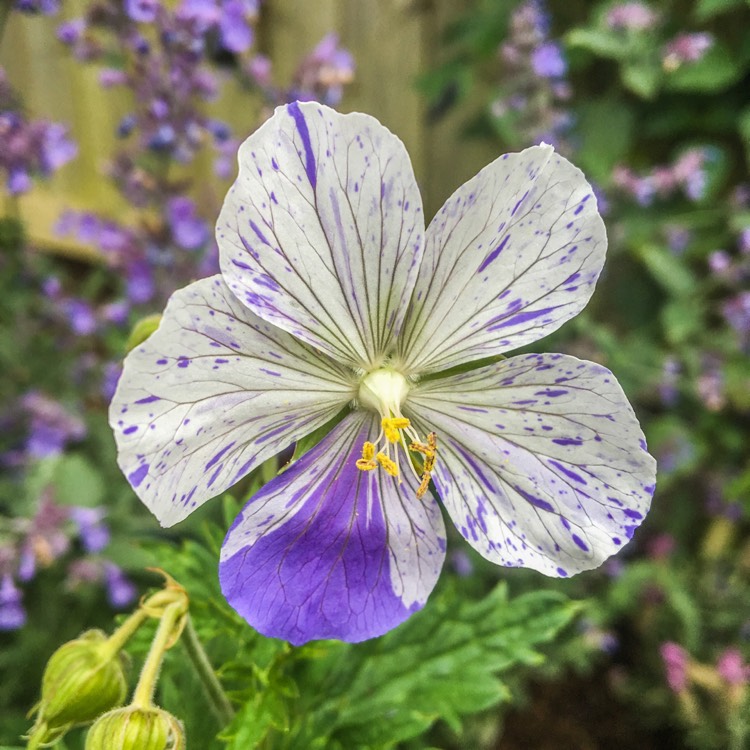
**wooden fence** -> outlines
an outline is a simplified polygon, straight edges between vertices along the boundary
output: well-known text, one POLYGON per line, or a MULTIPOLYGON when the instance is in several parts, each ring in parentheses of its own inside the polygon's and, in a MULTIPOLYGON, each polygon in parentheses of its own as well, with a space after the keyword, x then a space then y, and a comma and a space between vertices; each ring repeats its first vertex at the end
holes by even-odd
MULTIPOLYGON (((348 87, 340 109, 365 111, 377 117, 405 142, 423 192, 426 216, 431 216, 453 190, 497 154, 491 143, 467 142, 458 135, 466 112, 454 112, 435 125, 427 124, 425 102, 414 84, 419 74, 439 61, 441 52, 440 38, 448 24, 469 4, 470 0, 264 0, 257 47, 272 59, 277 81, 288 81, 303 52, 310 50, 324 34, 334 29, 354 56, 357 68, 354 83, 348 87)), ((65 0, 62 18, 26 17, 11 13, 0 48, 0 60, 13 84, 22 92, 29 113, 68 123, 79 146, 79 155, 48 183, 22 199, 21 208, 33 238, 44 245, 86 255, 86 249, 60 242, 51 229, 62 209, 93 210, 121 218, 128 209, 102 172, 115 144, 115 127, 128 108, 127 92, 102 90, 97 81, 97 67, 78 64, 55 38, 55 29, 63 18, 74 18, 82 12, 83 0, 65 0)), ((223 97, 210 111, 231 123, 239 134, 253 122, 256 114, 247 112, 248 97, 239 98, 230 85, 223 97)), ((198 160, 193 172, 200 183, 211 171, 207 158, 198 160)))

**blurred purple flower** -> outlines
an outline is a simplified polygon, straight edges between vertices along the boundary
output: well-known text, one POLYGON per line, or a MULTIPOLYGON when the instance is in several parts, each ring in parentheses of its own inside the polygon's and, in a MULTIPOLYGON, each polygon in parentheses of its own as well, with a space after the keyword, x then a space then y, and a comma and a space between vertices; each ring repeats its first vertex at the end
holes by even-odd
POLYGON ((272 65, 270 59, 264 55, 256 55, 248 61, 245 67, 245 71, 252 81, 261 88, 265 88, 271 85, 271 81, 272 65))
POLYGON ((76 144, 68 137, 66 128, 58 123, 51 123, 45 130, 42 157, 42 170, 45 175, 50 174, 74 158, 78 152, 76 144))
POLYGON ((77 149, 74 143, 68 137, 66 128, 62 125, 41 120, 27 120, 20 111, 15 111, 17 106, 17 96, 8 83, 4 69, 0 68, 0 171, 6 174, 6 187, 11 194, 16 195, 26 192, 31 188, 32 182, 31 177, 35 174, 47 177, 76 155, 77 149))
POLYGON ((125 300, 118 300, 110 303, 102 307, 101 312, 104 320, 115 325, 121 326, 127 323, 130 310, 130 304, 125 300))
POLYGON ((131 19, 138 23, 152 23, 156 20, 160 5, 159 0, 125 0, 125 8, 126 12, 131 19))
POLYGON ((98 77, 99 83, 103 88, 110 88, 126 84, 128 79, 127 74, 123 70, 116 68, 103 68, 99 73, 98 77))
POLYGON ((60 0, 15 0, 14 6, 17 11, 29 14, 54 15, 59 11, 60 4, 60 0))
POLYGON ((126 293, 129 300, 134 304, 144 304, 150 301, 154 296, 156 292, 156 287, 152 269, 146 261, 140 260, 130 265, 126 272, 127 276, 126 293))
POLYGON ((662 375, 659 387, 659 392, 660 398, 663 404, 668 407, 672 407, 676 404, 679 394, 677 387, 682 368, 679 361, 675 357, 669 356, 665 358, 662 368, 662 375))
POLYGON ((101 389, 102 396, 107 402, 111 401, 116 389, 122 370, 121 362, 109 362, 104 365, 102 376, 101 389))
POLYGON ((318 44, 308 56, 303 59, 295 74, 293 86, 287 95, 288 100, 315 100, 334 106, 340 102, 344 86, 353 80, 354 72, 354 61, 350 52, 339 45, 339 36, 334 33, 328 33, 318 44))
POLYGON ((167 207, 168 220, 175 243, 180 247, 187 250, 194 250, 204 245, 209 237, 209 232, 207 224, 197 216, 195 203, 187 197, 175 197, 168 202, 167 207))
POLYGON ((66 45, 71 46, 77 43, 81 38, 86 28, 85 22, 83 18, 78 18, 64 22, 57 27, 56 35, 59 41, 66 45))
POLYGON ((103 521, 106 511, 101 508, 92 508, 75 506, 70 509, 70 518, 76 524, 81 542, 86 552, 95 553, 104 549, 110 543, 110 532, 108 527, 103 521))
POLYGON ((717 670, 722 679, 731 686, 740 686, 746 684, 750 681, 750 666, 745 663, 741 652, 735 648, 727 648, 720 656, 717 662, 717 670))
POLYGON ((22 604, 22 594, 9 574, 4 574, 0 580, 0 631, 10 631, 19 629, 26 623, 26 613, 22 604))
POLYGON ((723 303, 722 312, 729 325, 734 329, 740 340, 743 349, 750 347, 750 291, 742 291, 723 303))
POLYGON ((456 574, 460 577, 469 577, 474 571, 474 566, 470 557, 466 551, 462 549, 457 549, 452 552, 450 556, 451 564, 456 574))
POLYGON ((70 547, 70 540, 67 528, 68 518, 68 510, 54 503, 49 493, 44 492, 37 510, 28 528, 23 546, 33 554, 35 563, 34 570, 37 566, 48 567, 56 560, 67 552, 70 547))
POLYGON ((79 336, 85 336, 92 335, 97 330, 97 320, 93 309, 89 303, 84 300, 75 298, 71 298, 66 300, 63 306, 64 312, 73 333, 79 336))
POLYGON ((562 53, 560 45, 556 42, 548 41, 536 48, 532 54, 531 59, 532 67, 536 75, 545 78, 560 78, 564 76, 567 69, 567 65, 562 53))
POLYGON ((608 12, 605 19, 608 26, 613 29, 620 29, 640 31, 646 30, 652 28, 657 22, 659 18, 658 14, 646 4, 641 2, 628 2, 612 7, 608 12))
POLYGON ((29 455, 35 458, 42 458, 47 456, 59 454, 69 442, 81 440, 86 434, 85 424, 78 418, 69 413, 61 404, 36 391, 30 391, 22 399, 22 407, 30 417, 30 430, 26 445, 26 449, 29 455))
POLYGON ((665 667, 667 683, 672 691, 676 693, 682 692, 687 686, 687 674, 688 654, 682 647, 673 642, 664 642, 659 650, 665 667))
POLYGON ((684 33, 679 35, 666 44, 663 50, 663 66, 667 71, 675 70, 685 63, 693 63, 699 61, 713 45, 714 39, 711 34, 703 32, 696 33, 684 33))
POLYGON ((127 578, 122 569, 112 563, 105 563, 105 581, 107 589, 107 597, 110 604, 114 609, 122 609, 130 605, 137 598, 137 590, 134 584, 127 578))
POLYGON ((692 239, 692 232, 683 226, 677 225, 668 225, 665 229, 667 243, 671 252, 677 255, 681 255, 687 248, 692 239))
POLYGON ((247 22, 248 10, 247 4, 241 0, 224 0, 222 7, 222 12, 219 24, 222 44, 227 50, 239 54, 245 52, 252 46, 254 38, 253 27, 247 22))

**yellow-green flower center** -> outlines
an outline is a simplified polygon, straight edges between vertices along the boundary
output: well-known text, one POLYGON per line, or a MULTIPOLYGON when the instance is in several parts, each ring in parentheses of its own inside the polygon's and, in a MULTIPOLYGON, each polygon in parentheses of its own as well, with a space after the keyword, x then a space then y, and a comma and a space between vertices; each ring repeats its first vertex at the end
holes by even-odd
POLYGON ((390 475, 400 479, 400 469, 398 445, 401 445, 407 457, 407 463, 420 484, 416 494, 419 499, 424 495, 428 487, 437 451, 437 439, 435 433, 429 433, 426 441, 422 440, 412 426, 410 420, 402 415, 401 408, 408 394, 410 386, 405 376, 392 368, 379 368, 366 374, 361 381, 358 393, 358 401, 361 406, 378 413, 381 418, 381 432, 374 442, 367 441, 363 444, 361 457, 355 463, 361 471, 370 471, 380 467, 390 475), (409 451, 419 455, 421 463, 421 477, 415 470, 409 451))

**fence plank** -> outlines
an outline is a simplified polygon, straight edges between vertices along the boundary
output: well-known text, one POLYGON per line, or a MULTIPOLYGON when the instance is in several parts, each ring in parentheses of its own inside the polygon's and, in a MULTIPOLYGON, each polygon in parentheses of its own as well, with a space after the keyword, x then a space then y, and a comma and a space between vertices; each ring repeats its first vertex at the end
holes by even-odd
MULTIPOLYGON (((436 124, 426 123, 426 106, 414 83, 421 72, 440 60, 440 36, 446 25, 467 7, 467 0, 269 0, 264 4, 257 39, 258 49, 271 58, 277 83, 288 83, 303 54, 309 53, 325 34, 335 30, 354 56, 357 68, 354 83, 348 88, 341 108, 346 111, 359 110, 373 114, 405 142, 421 186, 428 219, 454 189, 496 155, 488 144, 466 142, 460 137, 466 109, 452 112, 436 124)), ((31 114, 69 123, 79 146, 79 157, 61 170, 48 184, 36 189, 22 200, 22 212, 30 221, 32 237, 45 243, 56 242, 51 229, 55 215, 64 206, 101 212, 120 219, 133 214, 103 173, 104 164, 118 144, 114 134, 117 124, 129 107, 126 91, 103 91, 98 83, 98 68, 73 61, 68 52, 55 38, 55 30, 62 18, 27 17, 12 13, 0 51, 0 64, 5 66, 12 82, 21 90, 31 114)), ((219 101, 209 105, 212 115, 228 121, 238 135, 248 134, 256 125, 262 105, 227 76, 219 101)), ((196 184, 196 195, 208 212, 217 210, 226 187, 213 176, 211 149, 207 148, 190 169, 196 184)), ((81 14, 87 0, 69 0, 63 5, 67 19, 81 14)))

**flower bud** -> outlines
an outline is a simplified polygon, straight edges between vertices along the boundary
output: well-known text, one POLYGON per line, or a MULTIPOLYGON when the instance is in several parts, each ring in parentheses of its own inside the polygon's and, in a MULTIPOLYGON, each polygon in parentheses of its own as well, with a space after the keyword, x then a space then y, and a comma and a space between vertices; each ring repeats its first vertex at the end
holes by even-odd
POLYGON ((125 345, 126 352, 130 352, 149 338, 157 329, 161 320, 161 315, 155 314, 143 318, 138 321, 132 329, 125 345))
POLYGON ((110 711, 99 718, 92 726, 86 738, 85 750, 184 750, 186 742, 182 725, 175 717, 163 710, 155 707, 145 708, 130 706, 110 711))
POLYGON ((99 629, 86 632, 76 639, 64 644, 53 653, 46 666, 42 681, 41 699, 38 705, 37 717, 31 736, 39 742, 46 742, 62 733, 72 725, 90 722, 105 711, 123 703, 127 687, 122 661, 118 655, 113 655, 106 644, 107 636, 99 629))

